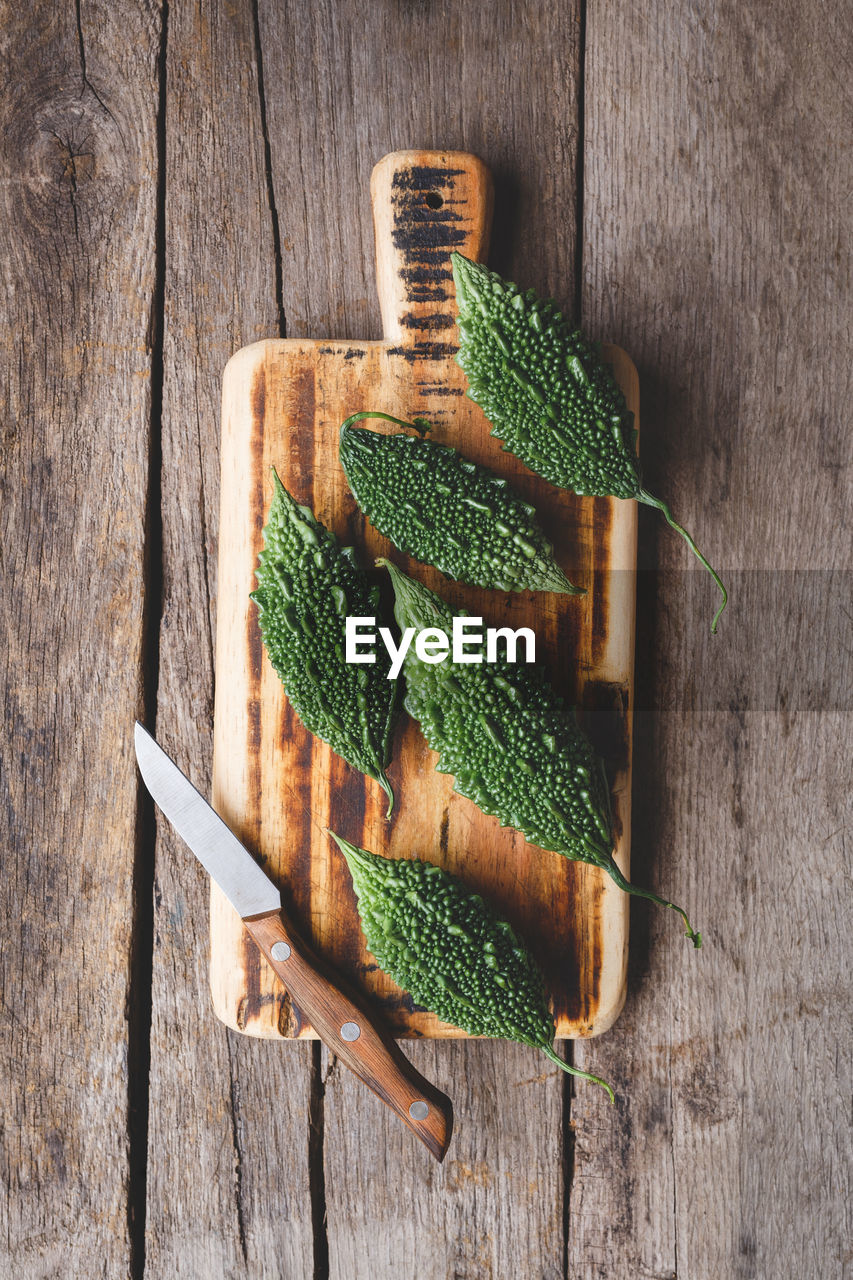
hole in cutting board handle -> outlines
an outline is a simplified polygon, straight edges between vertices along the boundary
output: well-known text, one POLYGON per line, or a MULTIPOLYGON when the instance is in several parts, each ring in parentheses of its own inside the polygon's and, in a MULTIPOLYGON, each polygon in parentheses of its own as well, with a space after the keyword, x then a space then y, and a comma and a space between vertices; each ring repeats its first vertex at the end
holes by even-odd
POLYGON ((426 194, 425 201, 428 207, 435 210, 440 209, 444 203, 443 197, 437 192, 431 191, 426 194))

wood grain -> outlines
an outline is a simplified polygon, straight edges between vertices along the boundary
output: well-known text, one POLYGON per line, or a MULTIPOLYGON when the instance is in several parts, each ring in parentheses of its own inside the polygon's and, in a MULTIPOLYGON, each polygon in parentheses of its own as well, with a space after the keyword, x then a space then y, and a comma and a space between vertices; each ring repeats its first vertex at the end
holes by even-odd
MULTIPOLYGON (((265 174, 263 122, 251 4, 171 5, 164 72, 166 196, 161 496, 163 564, 156 730, 161 742, 203 791, 209 790, 212 747, 221 369, 237 347, 279 330, 274 234, 265 174)), ((214 1017, 207 994, 209 879, 164 820, 157 827, 155 890, 146 1253, 146 1277, 309 1276, 313 1268, 313 1233, 309 1160, 312 1071, 310 1048, 298 1047, 284 1056, 226 1031, 214 1017)))
POLYGON ((151 406, 151 316, 155 287, 155 208, 158 6, 92 3, 75 19, 74 7, 38 4, 4 8, 2 23, 5 66, 2 91, 3 313, 2 488, 0 552, 4 640, 0 662, 5 739, 3 751, 2 1026, 3 1125, 0 1146, 0 1273, 18 1277, 57 1275, 124 1276, 133 1255, 129 1155, 132 937, 138 809, 131 729, 142 698, 145 519, 151 406))
MULTIPOLYGON (((571 314, 574 302, 579 9, 576 5, 544 6, 524 0, 481 6, 433 0, 428 7, 384 0, 366 7, 318 0, 317 5, 259 3, 259 27, 264 58, 272 182, 282 233, 283 285, 289 337, 380 338, 373 244, 366 194, 371 167, 385 154, 409 146, 463 150, 481 156, 494 175, 496 195, 490 261, 507 275, 554 295, 571 314)), ((325 1232, 318 1240, 318 1275, 350 1276, 366 1268, 379 1278, 420 1270, 419 1280, 460 1274, 471 1280, 525 1270, 550 1279, 561 1275, 565 1203, 564 1080, 555 1068, 540 1078, 539 1056, 512 1045, 471 1041, 405 1046, 417 1068, 453 1097, 457 1118, 452 1147, 437 1179, 426 1156, 411 1161, 404 1153, 408 1135, 394 1133, 357 1083, 333 1065, 321 1075, 317 1117, 322 1120, 325 1232)))
POLYGON ((563 1120, 563 1074, 540 1054, 513 1043, 472 1040, 467 1041, 418 1041, 406 1045, 407 1054, 430 1080, 453 1097, 457 1125, 445 1162, 439 1166, 417 1149, 412 1158, 410 1138, 384 1109, 369 1117, 358 1105, 355 1083, 325 1054, 325 1181, 329 1231, 329 1276, 344 1278, 368 1269, 372 1275, 405 1280, 442 1280, 446 1277, 484 1278, 527 1275, 562 1280, 563 1262, 565 1146, 563 1120))
POLYGON ((849 39, 829 10, 805 12, 795 4, 743 8, 724 2, 704 10, 591 3, 588 9, 583 317, 594 334, 612 336, 637 355, 644 398, 644 451, 649 488, 662 493, 730 584, 732 599, 715 638, 707 634, 714 587, 688 565, 684 547, 650 514, 641 516, 641 564, 665 566, 665 575, 640 574, 634 830, 634 870, 691 904, 706 945, 690 964, 661 919, 635 910, 628 1004, 613 1035, 595 1046, 594 1065, 619 1084, 617 1118, 588 1091, 578 1092, 568 1271, 581 1278, 629 1275, 710 1277, 841 1276, 849 1273, 851 985, 843 938, 849 927, 850 719, 850 539, 849 365, 839 366, 826 347, 826 334, 850 334, 850 219, 839 215, 851 182, 851 157, 833 123, 849 112, 849 39))
MULTIPOLYGON (((482 412, 464 397, 465 379, 454 360, 455 304, 450 275, 450 250, 482 257, 491 210, 491 186, 481 161, 460 153, 398 152, 378 163, 371 181, 376 226, 377 274, 387 338, 378 343, 295 340, 256 344, 232 358, 224 378, 216 706, 213 794, 216 807, 280 882, 297 927, 357 988, 369 991, 398 1035, 457 1036, 463 1033, 417 1007, 381 972, 364 945, 348 873, 325 829, 336 830, 358 845, 397 857, 426 856, 485 894, 534 944, 547 976, 559 1035, 594 1035, 612 1024, 624 1000, 627 907, 625 896, 602 872, 539 851, 453 791, 453 778, 437 773, 416 724, 403 723, 390 776, 398 799, 389 825, 380 788, 346 765, 301 725, 261 647, 255 608, 249 598, 268 509, 272 466, 298 502, 306 502, 344 544, 355 543, 366 565, 389 554, 455 605, 493 625, 526 626, 537 634, 537 656, 562 694, 583 708, 591 731, 602 740, 612 783, 616 858, 627 867, 629 854, 630 740, 636 504, 574 497, 534 477, 496 445, 482 412), (338 461, 338 426, 350 412, 373 407, 407 418, 418 413, 433 422, 434 438, 460 445, 465 455, 506 475, 537 511, 571 580, 590 588, 582 600, 545 593, 497 593, 451 584, 441 574, 402 556, 361 517, 338 461)), ((240 918, 221 893, 213 890, 210 983, 217 1012, 228 1024, 249 1034, 288 1037, 315 1033, 308 1020, 246 942, 240 918)), ((607 352, 637 414, 636 374, 623 352, 607 352)))
POLYGON ((207 881, 164 831, 156 848, 146 1272, 149 1276, 490 1277, 831 1278, 850 1273, 850 928, 850 368, 839 355, 849 337, 850 33, 837 6, 586 5, 583 113, 579 116, 580 6, 490 5, 212 0, 170 6, 164 46, 158 4, 3 9, 3 496, 0 565, 4 591, 3 906, 3 1181, 0 1272, 26 1280, 58 1275, 142 1276, 127 1208, 143 1208, 129 1161, 128 1092, 128 1011, 140 1046, 139 937, 131 960, 133 859, 145 871, 155 850, 136 841, 137 781, 123 730, 143 708, 144 593, 161 636, 157 732, 202 787, 210 783, 221 368, 237 347, 266 336, 381 336, 366 188, 373 163, 396 147, 446 147, 481 154, 497 178, 492 265, 573 309, 579 268, 586 325, 630 350, 641 368, 646 476, 725 574, 733 599, 712 642, 713 587, 654 513, 641 514, 633 871, 694 909, 706 946, 691 956, 667 914, 634 905, 627 1006, 611 1033, 572 1052, 617 1085, 617 1109, 522 1047, 490 1042, 412 1042, 406 1054, 456 1102, 458 1129, 440 1170, 318 1045, 268 1043, 224 1031, 205 1004, 207 881), (164 319, 161 583, 155 458, 160 434, 152 341, 164 319), (583 198, 583 262, 575 261, 576 209, 583 198), (575 181, 578 128, 585 130, 582 192, 575 181), (157 172, 166 228, 155 234, 157 172), (154 557, 144 570, 146 524, 154 557), (155 139, 159 88, 164 132, 155 139))
POLYGON ((533 0, 499 0, 486 6, 434 0, 428 4, 383 0, 360 7, 347 0, 258 0, 258 22, 264 60, 272 190, 281 227, 283 290, 288 337, 380 338, 382 334, 375 282, 374 237, 366 200, 371 169, 385 154, 409 148, 464 151, 482 157, 493 176, 497 195, 489 261, 497 270, 555 298, 571 315, 574 309, 576 173, 580 4, 571 3, 545 7, 533 0))

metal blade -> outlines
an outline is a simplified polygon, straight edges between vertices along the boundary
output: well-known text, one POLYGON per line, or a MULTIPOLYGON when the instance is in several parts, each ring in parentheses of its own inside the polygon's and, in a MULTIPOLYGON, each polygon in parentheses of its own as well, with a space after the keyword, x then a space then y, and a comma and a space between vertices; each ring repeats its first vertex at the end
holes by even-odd
POLYGON ((280 892, 229 828, 143 726, 136 721, 134 737, 137 760, 144 781, 153 798, 207 871, 243 918, 281 908, 280 892))

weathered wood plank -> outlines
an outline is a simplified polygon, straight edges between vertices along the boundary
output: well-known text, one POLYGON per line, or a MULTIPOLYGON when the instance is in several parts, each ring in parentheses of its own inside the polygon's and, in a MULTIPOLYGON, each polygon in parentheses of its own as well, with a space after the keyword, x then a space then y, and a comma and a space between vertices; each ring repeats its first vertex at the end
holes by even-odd
POLYGON ((0 558, 4 627, 0 677, 7 744, 3 763, 2 988, 4 1117, 0 1156, 0 1272, 10 1276, 84 1275, 117 1278, 130 1274, 132 1247, 128 1137, 131 945, 138 798, 131 728, 140 709, 143 637, 145 516, 150 422, 150 320, 154 290, 158 7, 95 3, 3 5, 2 159, 4 384, 0 558))
MULTIPOLYGON (((380 337, 367 180, 374 163, 389 151, 413 147, 469 150, 483 158, 497 180, 491 262, 540 288, 549 288, 570 311, 573 300, 578 17, 577 7, 528 4, 362 6, 321 1, 316 4, 259 4, 275 199, 282 229, 284 300, 289 336, 380 337)), ((345 1071, 334 1069, 325 1089, 325 1184, 331 1276, 353 1275, 368 1268, 375 1280, 399 1275, 477 1277, 502 1274, 561 1275, 563 1182, 560 1152, 563 1083, 534 1056, 500 1043, 404 1046, 420 1070, 454 1097, 458 1126, 444 1167, 425 1171, 416 1145, 345 1071)))
POLYGON ((792 713, 787 735, 778 712, 683 713, 675 730, 666 712, 642 718, 636 753, 656 761, 634 825, 643 824, 648 855, 665 867, 675 849, 681 856, 677 886, 705 928, 705 947, 690 967, 657 919, 636 961, 646 969, 613 1035, 595 1045, 595 1068, 609 1072, 620 1093, 617 1117, 580 1094, 574 1108, 584 1116, 576 1146, 571 1255, 580 1276, 608 1277, 620 1269, 628 1274, 758 1277, 781 1274, 842 1275, 848 1240, 850 1134, 846 1119, 851 1069, 849 976, 842 968, 849 877, 844 858, 849 763, 837 754, 836 743, 850 736, 850 715, 800 708, 792 713), (704 769, 684 769, 694 750, 704 769))
POLYGON ((640 583, 634 837, 634 874, 662 885, 688 907, 705 937, 704 951, 691 957, 663 919, 632 911, 634 984, 614 1033, 580 1053, 622 1086, 616 1117, 590 1093, 579 1093, 569 1263, 577 1277, 842 1275, 849 1266, 850 1081, 849 874, 844 867, 850 808, 849 536, 849 365, 839 366, 827 336, 849 330, 850 253, 837 213, 850 189, 851 164, 842 142, 849 113, 849 33, 796 5, 639 8, 592 3, 587 24, 583 317, 593 332, 621 342, 640 365, 647 474, 731 583, 733 600, 714 640, 706 635, 714 588, 688 567, 685 548, 649 514, 641 518, 641 554, 671 571, 640 583))
MULTIPOLYGON (((166 148, 166 254, 162 454, 162 615, 157 721, 159 739, 207 794, 211 768, 219 482, 219 425, 222 368, 239 345, 278 333, 275 256, 264 165, 263 126, 251 4, 221 5, 215 2, 171 7, 167 51, 166 148)), ((308 1161, 312 1052, 308 1046, 271 1047, 228 1032, 214 1017, 208 993, 209 881, 166 822, 160 822, 157 839, 151 1054, 146 1276, 161 1277, 312 1275, 313 1231, 308 1161)))
POLYGON ((453 1097, 456 1117, 454 1137, 443 1165, 436 1165, 386 1109, 351 1086, 345 1069, 323 1051, 325 1068, 325 1176, 329 1223, 329 1276, 342 1278, 364 1274, 408 1280, 524 1276, 556 1280, 563 1278, 564 1196, 563 1074, 538 1052, 518 1045, 475 1040, 466 1042, 402 1042, 405 1053, 427 1077, 453 1097))
POLYGON ((444 0, 426 6, 382 1, 369 7, 339 0, 261 2, 259 8, 275 196, 282 232, 284 298, 288 337, 380 338, 382 334, 376 291, 369 180, 372 167, 388 152, 414 148, 470 151, 485 161, 495 180, 495 208, 489 261, 497 270, 523 277, 531 287, 548 290, 572 313, 574 285, 579 8, 573 4, 545 8, 532 2, 461 5, 444 0))

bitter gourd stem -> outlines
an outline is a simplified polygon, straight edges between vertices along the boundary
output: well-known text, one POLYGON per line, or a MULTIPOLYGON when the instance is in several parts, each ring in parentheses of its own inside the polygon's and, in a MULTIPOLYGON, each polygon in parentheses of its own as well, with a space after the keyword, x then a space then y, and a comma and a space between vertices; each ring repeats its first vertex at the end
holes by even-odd
POLYGON ((609 1083, 593 1074, 585 1072, 562 1060, 551 1047, 541 1046, 543 1053, 566 1073, 586 1080, 599 1085, 607 1092, 611 1104, 615 1104, 615 1094, 609 1083))
POLYGON ((582 837, 578 837, 591 852, 594 865, 599 866, 609 874, 623 891, 649 900, 672 909, 682 916, 686 926, 686 933, 697 950, 701 945, 701 933, 693 930, 683 909, 648 890, 633 885, 622 874, 612 854, 601 847, 582 837))
POLYGON ((413 429, 424 437, 431 428, 431 424, 423 418, 416 418, 410 422, 386 413, 377 411, 362 411, 348 417, 343 423, 340 430, 342 437, 347 428, 360 420, 369 419, 381 419, 405 428, 413 429))
POLYGON ((611 853, 598 864, 603 867, 622 890, 632 895, 644 898, 671 909, 680 914, 686 926, 686 935, 697 949, 701 947, 701 933, 693 929, 684 910, 672 902, 665 899, 649 890, 636 886, 627 880, 619 868, 611 853))
POLYGON ((718 620, 726 606, 728 597, 726 589, 718 574, 699 550, 691 535, 679 524, 674 520, 666 503, 650 494, 645 489, 640 489, 637 495, 637 500, 660 510, 670 526, 680 533, 697 558, 709 572, 722 593, 723 599, 712 621, 711 632, 716 633, 718 620))
POLYGON ((384 773, 381 776, 374 774, 373 777, 379 784, 385 792, 388 797, 388 807, 385 816, 386 820, 390 819, 394 807, 395 795, 387 778, 384 773))

